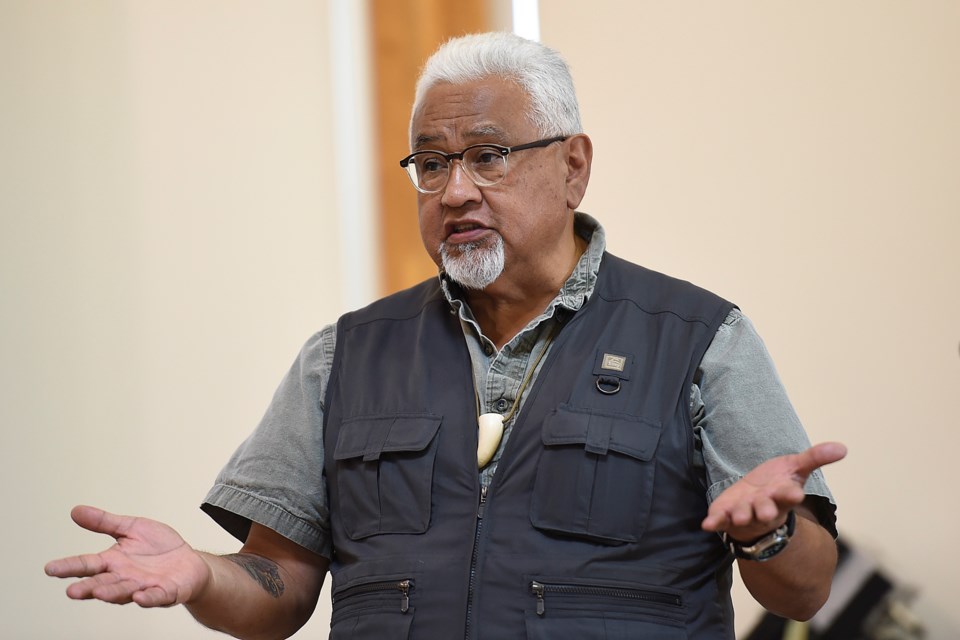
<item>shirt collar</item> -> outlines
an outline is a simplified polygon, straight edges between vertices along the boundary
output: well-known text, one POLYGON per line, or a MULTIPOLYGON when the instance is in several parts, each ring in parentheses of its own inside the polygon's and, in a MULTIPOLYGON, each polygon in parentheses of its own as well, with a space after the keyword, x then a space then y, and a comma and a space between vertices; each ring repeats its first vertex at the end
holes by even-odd
POLYGON ((605 233, 603 228, 597 220, 584 213, 576 212, 574 222, 575 233, 588 242, 587 248, 559 293, 556 304, 572 311, 578 311, 594 291, 602 257, 605 250, 605 233))

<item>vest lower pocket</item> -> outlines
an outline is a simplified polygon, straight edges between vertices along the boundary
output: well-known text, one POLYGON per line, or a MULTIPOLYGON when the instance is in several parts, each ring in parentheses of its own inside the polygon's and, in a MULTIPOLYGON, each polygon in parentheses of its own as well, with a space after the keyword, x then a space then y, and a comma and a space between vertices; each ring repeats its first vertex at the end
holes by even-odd
POLYGON ((542 431, 543 451, 538 467, 531 504, 531 522, 537 529, 611 544, 637 542, 644 531, 652 502, 656 464, 654 457, 661 431, 659 423, 631 416, 598 413, 562 405, 546 418, 542 431))
POLYGON ((667 626, 661 624, 640 619, 633 619, 625 614, 596 612, 589 614, 573 611, 559 611, 547 618, 543 618, 530 611, 525 614, 526 639, 531 640, 556 640, 560 638, 575 638, 579 640, 636 640, 640 638, 644 640, 687 640, 688 636, 683 628, 667 626))
POLYGON ((535 599, 534 609, 525 611, 526 637, 530 640, 554 640, 559 637, 583 640, 633 640, 640 637, 646 640, 687 640, 683 616, 684 608, 680 596, 673 592, 647 586, 609 583, 533 580, 530 584, 531 597, 535 599))
POLYGON ((430 523, 433 474, 437 450, 436 437, 441 421, 439 416, 391 416, 358 418, 343 422, 334 453, 337 477, 338 507, 347 536, 355 540, 386 533, 397 534, 424 533, 430 523))
POLYGON ((336 622, 332 622, 329 640, 355 640, 361 638, 374 638, 378 640, 408 640, 412 620, 412 611, 407 615, 392 613, 384 613, 370 612, 342 618, 336 622))
POLYGON ((380 640, 407 640, 415 611, 410 605, 410 594, 414 587, 413 581, 409 579, 393 579, 359 584, 334 592, 334 608, 331 620, 330 640, 347 640, 357 638, 376 638, 380 640))

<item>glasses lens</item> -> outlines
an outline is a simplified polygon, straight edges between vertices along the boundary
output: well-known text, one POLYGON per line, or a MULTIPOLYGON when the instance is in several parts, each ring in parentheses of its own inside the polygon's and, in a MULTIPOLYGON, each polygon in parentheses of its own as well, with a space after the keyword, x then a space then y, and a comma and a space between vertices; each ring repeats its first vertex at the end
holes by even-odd
POLYGON ((435 153, 425 152, 416 154, 411 158, 407 168, 416 185, 421 191, 431 192, 441 190, 446 183, 449 163, 444 157, 435 153))
POLYGON ((501 148, 490 146, 477 146, 469 149, 465 152, 463 162, 474 181, 479 185, 491 185, 499 183, 504 177, 506 172, 506 158, 501 148))

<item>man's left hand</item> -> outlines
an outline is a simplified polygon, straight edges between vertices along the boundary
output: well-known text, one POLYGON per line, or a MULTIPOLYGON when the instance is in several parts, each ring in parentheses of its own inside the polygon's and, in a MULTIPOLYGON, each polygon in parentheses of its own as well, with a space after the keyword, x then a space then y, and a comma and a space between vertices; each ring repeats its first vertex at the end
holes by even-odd
POLYGON ((821 443, 802 452, 773 458, 759 465, 738 481, 722 492, 710 505, 707 516, 702 523, 702 528, 708 531, 725 532, 734 539, 744 542, 751 541, 775 529, 784 523, 790 510, 801 504, 805 498, 804 484, 813 471, 823 466, 840 460, 846 456, 847 448, 839 443, 821 443))

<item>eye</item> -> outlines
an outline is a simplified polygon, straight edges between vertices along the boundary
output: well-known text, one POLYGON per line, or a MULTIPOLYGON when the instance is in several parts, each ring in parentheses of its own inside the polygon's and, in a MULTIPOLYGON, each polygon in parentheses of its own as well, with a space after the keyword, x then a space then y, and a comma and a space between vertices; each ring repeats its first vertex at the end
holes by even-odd
POLYGON ((497 150, 485 148, 477 149, 473 162, 478 166, 487 165, 492 165, 500 162, 502 155, 497 150))
POLYGON ((444 171, 446 167, 446 160, 436 155, 430 155, 417 160, 418 171, 423 174, 430 174, 444 171))

